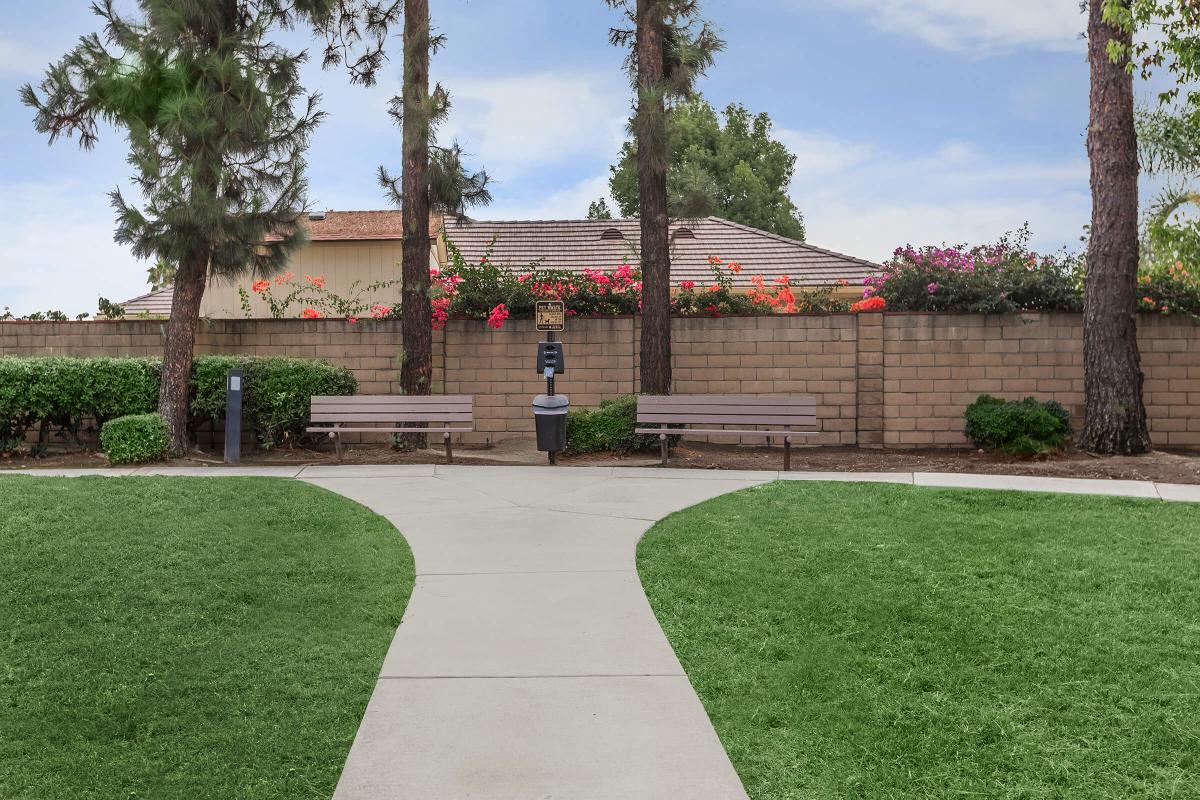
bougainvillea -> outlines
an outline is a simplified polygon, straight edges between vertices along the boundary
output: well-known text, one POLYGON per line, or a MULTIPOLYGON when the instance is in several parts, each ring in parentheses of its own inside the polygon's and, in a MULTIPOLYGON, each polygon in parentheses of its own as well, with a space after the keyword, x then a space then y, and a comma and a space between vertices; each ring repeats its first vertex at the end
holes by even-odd
POLYGON ((850 311, 854 313, 875 312, 882 312, 887 308, 887 304, 884 298, 879 296, 873 296, 854 303, 850 307, 850 311))

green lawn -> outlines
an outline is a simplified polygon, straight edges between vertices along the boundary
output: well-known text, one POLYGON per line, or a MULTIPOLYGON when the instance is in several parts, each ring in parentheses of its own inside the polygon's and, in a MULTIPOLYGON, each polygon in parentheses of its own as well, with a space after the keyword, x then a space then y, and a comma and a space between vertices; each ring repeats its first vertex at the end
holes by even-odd
POLYGON ((1048 798, 1200 797, 1200 506, 1128 500, 879 486, 780 482, 723 497, 663 520, 640 545, 637 563, 650 600, 752 798, 927 797, 1048 798))
POLYGON ((0 797, 17 799, 329 798, 415 579, 409 548, 390 524, 350 501, 297 481, 224 478, 0 478, 0 797))

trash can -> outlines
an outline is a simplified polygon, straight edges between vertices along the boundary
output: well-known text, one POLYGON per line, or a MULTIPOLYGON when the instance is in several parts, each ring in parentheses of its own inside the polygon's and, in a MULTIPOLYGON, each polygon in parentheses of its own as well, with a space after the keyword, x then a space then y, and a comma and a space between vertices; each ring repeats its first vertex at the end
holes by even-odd
POLYGON ((562 395, 537 395, 533 402, 538 450, 544 452, 563 452, 566 448, 566 421, 570 403, 569 397, 562 395))

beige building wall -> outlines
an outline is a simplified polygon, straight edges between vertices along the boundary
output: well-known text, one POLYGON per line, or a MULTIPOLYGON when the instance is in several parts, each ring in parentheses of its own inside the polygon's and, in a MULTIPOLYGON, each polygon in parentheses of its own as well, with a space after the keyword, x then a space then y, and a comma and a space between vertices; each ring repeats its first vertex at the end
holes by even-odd
MULTIPOLYGON (((296 275, 296 285, 303 284, 306 274, 315 277, 324 276, 327 288, 342 298, 357 298, 365 309, 377 303, 393 305, 400 301, 400 266, 402 255, 402 244, 400 240, 362 241, 314 241, 301 248, 293 258, 287 269, 296 275), (365 291, 370 284, 395 282, 389 286, 370 292, 365 291)), ((206 289, 200 315, 212 319, 245 319, 238 291, 240 285, 249 294, 253 318, 271 318, 268 304, 250 290, 255 278, 247 277, 235 282, 215 281, 206 289)), ((289 310, 289 317, 298 317, 305 307, 297 302, 289 310)), ((273 294, 281 299, 289 289, 273 286, 273 294)), ((430 264, 436 266, 438 249, 435 244, 431 249, 430 264)))

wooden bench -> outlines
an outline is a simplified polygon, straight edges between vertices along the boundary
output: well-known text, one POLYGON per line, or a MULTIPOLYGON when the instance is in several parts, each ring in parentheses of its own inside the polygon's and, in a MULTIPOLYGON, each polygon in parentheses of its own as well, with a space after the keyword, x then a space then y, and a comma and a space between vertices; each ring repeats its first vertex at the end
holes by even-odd
POLYGON ((676 395, 672 396, 639 396, 636 421, 638 425, 657 424, 657 428, 639 427, 634 430, 639 434, 659 434, 663 464, 667 464, 669 453, 668 436, 686 433, 720 435, 782 437, 784 442, 784 471, 790 470, 792 437, 797 436, 817 435, 818 431, 792 431, 792 427, 816 427, 816 399, 811 396, 789 395, 676 395), (667 425, 720 425, 729 427, 717 428, 686 428, 668 429, 667 425), (763 430, 760 426, 773 426, 783 430, 763 430))
POLYGON ((317 423, 305 430, 311 433, 326 433, 334 439, 338 460, 342 461, 342 446, 340 437, 341 433, 379 433, 393 435, 414 432, 443 434, 447 463, 452 463, 451 434, 474 431, 473 396, 419 396, 367 395, 363 396, 315 396, 311 398, 311 423, 317 423))

